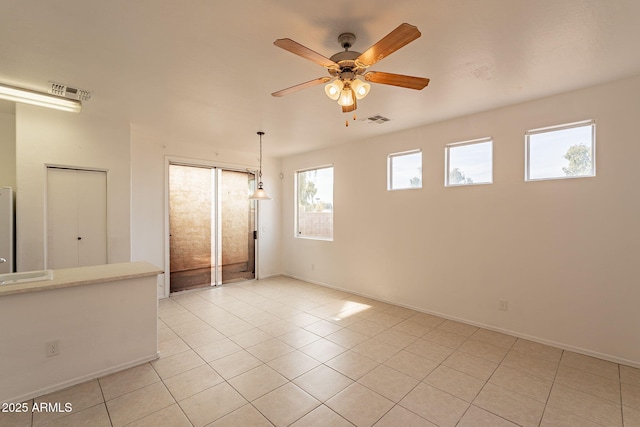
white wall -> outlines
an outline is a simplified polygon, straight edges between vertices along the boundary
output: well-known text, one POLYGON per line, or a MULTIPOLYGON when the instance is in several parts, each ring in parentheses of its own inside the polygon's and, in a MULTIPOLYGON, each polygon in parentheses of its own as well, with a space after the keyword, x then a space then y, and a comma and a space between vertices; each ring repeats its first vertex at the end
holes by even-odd
POLYGON ((45 267, 45 211, 46 165, 56 165, 107 170, 108 226, 108 263, 130 261, 130 169, 129 124, 123 121, 112 121, 84 112, 77 114, 18 104, 16 108, 16 195, 17 271, 39 270, 45 267))
POLYGON ((15 121, 15 108, 13 103, 0 100, 0 187, 9 186, 15 189, 16 183, 16 144, 15 121))
POLYGON ((340 147, 290 157, 283 160, 283 269, 286 274, 484 326, 640 367, 640 311, 637 306, 640 298, 636 267, 640 246, 640 200, 636 177, 640 146, 636 125, 640 109, 640 76, 616 82, 417 128, 340 147), (597 177, 524 183, 524 132, 530 129, 578 121, 595 118, 597 129, 597 177), (294 239, 294 170, 334 163, 334 242, 294 239), (494 185, 444 188, 444 144, 489 136, 494 139, 494 185), (423 189, 391 192, 386 191, 386 158, 389 153, 418 148, 423 150, 423 189), (508 299, 509 311, 498 311, 498 300, 508 299))
MULTIPOLYGON (((259 149, 256 136, 256 152, 251 154, 225 151, 216 152, 215 143, 207 144, 198 144, 177 140, 168 140, 146 134, 133 128, 131 136, 132 186, 132 220, 131 224, 132 242, 132 261, 144 260, 165 269, 165 198, 166 176, 165 167, 167 158, 180 158, 202 163, 229 167, 257 169, 259 149)), ((258 246, 259 256, 259 277, 265 277, 281 273, 280 248, 280 178, 280 161, 269 158, 263 158, 263 181, 272 201, 260 201, 258 222, 260 227, 258 246)))

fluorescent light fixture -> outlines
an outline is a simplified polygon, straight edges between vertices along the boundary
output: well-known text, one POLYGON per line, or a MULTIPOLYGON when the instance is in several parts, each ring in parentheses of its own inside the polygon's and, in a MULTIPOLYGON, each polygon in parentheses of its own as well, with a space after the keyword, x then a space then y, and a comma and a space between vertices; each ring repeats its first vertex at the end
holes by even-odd
POLYGON ((2 84, 0 84, 0 99, 16 102, 23 103, 70 112, 80 112, 81 108, 81 102, 76 100, 69 99, 45 93, 24 89, 2 84))

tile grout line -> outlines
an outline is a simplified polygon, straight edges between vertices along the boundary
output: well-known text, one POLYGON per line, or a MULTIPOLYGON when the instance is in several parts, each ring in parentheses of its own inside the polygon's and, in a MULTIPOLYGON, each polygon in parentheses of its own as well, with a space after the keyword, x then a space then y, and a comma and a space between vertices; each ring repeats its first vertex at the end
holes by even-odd
POLYGON ((105 407, 109 421, 110 425, 113 427, 113 423, 109 409, 107 405, 107 401, 105 395, 104 397, 104 392, 100 378, 95 379, 98 383, 102 397, 103 402, 102 403, 105 407))
POLYGON ((622 386, 621 369, 620 364, 617 365, 619 385, 620 395, 620 409, 621 417, 622 427, 624 427, 625 423, 624 408, 624 406, 622 398, 622 386))
MULTIPOLYGON (((158 377, 160 382, 172 398, 174 402, 149 414, 145 415, 138 419, 127 423, 130 424, 135 421, 141 420, 155 413, 165 409, 169 407, 174 404, 178 405, 177 406, 184 415, 187 420, 193 425, 191 420, 184 411, 182 407, 176 398, 171 391, 164 382, 164 378, 161 377, 159 373, 155 367, 151 362, 147 362, 153 370, 158 377)), ((161 360, 159 358, 155 360, 161 360)), ((174 375, 168 378, 172 378, 174 375)), ((195 368, 190 369, 196 369, 195 368)))
MULTIPOLYGON (((469 405, 460 418, 457 422, 456 425, 462 420, 471 407, 476 405, 472 404, 480 394, 487 384, 488 384, 495 373, 514 346, 517 341, 517 338, 506 350, 505 354, 500 361, 490 376, 489 376, 480 389, 476 394, 473 399, 469 404, 469 405)), ((511 422, 511 421, 499 415, 485 409, 480 408, 487 411, 491 413, 496 416, 511 422)), ((473 335, 467 339, 467 340, 473 336, 473 335)), ((494 345, 490 343, 486 344, 494 345)), ((449 368, 456 370, 455 368, 449 368)))
POLYGON ((545 401, 545 406, 540 420, 538 425, 540 426, 544 417, 544 416, 547 411, 549 400, 554 387, 556 383, 556 379, 560 368, 560 363, 564 354, 564 350, 561 350, 560 357, 560 358, 557 365, 549 392, 545 401))

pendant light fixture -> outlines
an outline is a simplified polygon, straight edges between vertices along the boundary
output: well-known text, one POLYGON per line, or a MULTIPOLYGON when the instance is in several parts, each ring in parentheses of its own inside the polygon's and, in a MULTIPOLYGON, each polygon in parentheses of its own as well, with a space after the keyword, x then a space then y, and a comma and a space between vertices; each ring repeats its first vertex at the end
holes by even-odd
POLYGON ((256 132, 258 133, 260 140, 260 153, 259 162, 258 187, 253 194, 249 199, 254 200, 271 200, 271 197, 268 196, 266 192, 263 188, 262 177, 262 169, 261 171, 262 163, 262 137, 265 133, 261 131, 256 132))

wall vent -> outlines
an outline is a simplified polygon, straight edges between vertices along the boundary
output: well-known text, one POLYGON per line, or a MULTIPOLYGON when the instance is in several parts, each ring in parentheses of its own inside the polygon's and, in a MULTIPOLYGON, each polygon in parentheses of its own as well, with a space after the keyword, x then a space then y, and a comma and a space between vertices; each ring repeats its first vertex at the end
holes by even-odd
POLYGON ((91 98, 91 93, 88 91, 76 88, 70 87, 66 85, 58 83, 53 82, 49 82, 49 93, 55 95, 70 99, 78 100, 83 101, 87 100, 91 98))
POLYGON ((371 116, 366 118, 365 121, 369 123, 373 123, 382 124, 387 122, 391 120, 390 119, 385 117, 378 114, 378 115, 371 116))

